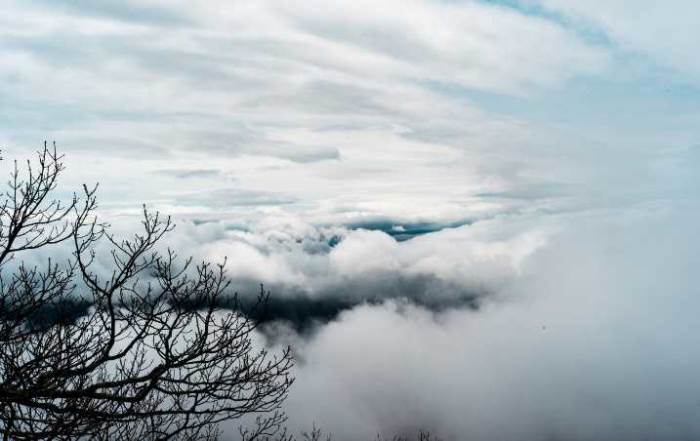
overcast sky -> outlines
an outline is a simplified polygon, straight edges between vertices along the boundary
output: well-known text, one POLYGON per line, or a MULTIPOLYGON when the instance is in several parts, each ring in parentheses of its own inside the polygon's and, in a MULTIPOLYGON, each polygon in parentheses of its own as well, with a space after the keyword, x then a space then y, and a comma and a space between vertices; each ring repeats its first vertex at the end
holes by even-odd
POLYGON ((688 0, 502 0, 204 1, 6 1, 0 2, 0 141, 5 159, 24 158, 47 139, 67 154, 64 192, 84 183, 100 182, 101 212, 111 220, 131 219, 143 203, 174 215, 179 225, 172 243, 200 257, 229 259, 230 273, 243 290, 262 281, 303 315, 308 302, 337 301, 333 314, 311 317, 320 325, 297 335, 297 328, 278 322, 269 343, 294 342, 299 359, 298 380, 289 411, 295 427, 315 421, 343 439, 428 427, 450 439, 501 440, 697 439, 700 435, 700 344, 697 283, 700 168, 700 3, 688 0))

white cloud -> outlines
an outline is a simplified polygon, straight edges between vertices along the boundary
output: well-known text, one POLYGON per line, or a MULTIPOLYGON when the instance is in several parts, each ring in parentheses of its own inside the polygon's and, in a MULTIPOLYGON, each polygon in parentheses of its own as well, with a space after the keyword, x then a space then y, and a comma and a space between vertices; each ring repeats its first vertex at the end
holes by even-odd
POLYGON ((397 259, 396 252, 399 247, 395 240, 382 232, 372 231, 360 231, 350 235, 331 251, 329 258, 334 270, 343 276, 354 277, 378 271, 396 271, 401 267, 397 259))
POLYGON ((577 2, 557 0, 538 0, 524 2, 540 4, 549 9, 563 14, 586 28, 601 31, 608 36, 613 44, 623 51, 647 57, 654 63, 674 70, 683 78, 690 79, 696 82, 700 77, 700 61, 696 55, 696 42, 700 37, 700 33, 695 18, 700 12, 700 4, 691 0, 676 0, 660 2, 651 0, 636 1, 632 3, 622 0, 612 0, 577 2))
POLYGON ((686 221, 675 222, 677 212, 637 214, 622 221, 607 214, 570 217, 571 226, 528 257, 518 281, 504 287, 510 302, 487 303, 480 311, 452 311, 437 315, 398 302, 358 308, 344 314, 340 320, 321 329, 315 337, 297 345, 302 361, 288 408, 294 425, 302 427, 316 420, 340 439, 369 439, 379 432, 385 435, 428 428, 446 439, 542 440, 547 438, 574 440, 616 439, 621 440, 695 438, 700 432, 697 416, 699 383, 694 370, 700 358, 697 348, 698 323, 695 314, 698 304, 692 268, 699 264, 694 244, 687 243, 687 235, 696 229, 697 204, 686 221))
POLYGON ((329 219, 340 209, 358 215, 418 216, 415 207, 421 205, 424 218, 461 218, 480 212, 503 208, 501 202, 483 202, 474 193, 499 191, 511 184, 512 171, 539 167, 539 159, 530 153, 525 164, 519 151, 524 147, 552 143, 542 131, 524 120, 487 111, 459 95, 468 90, 524 96, 559 88, 582 75, 601 74, 609 63, 605 49, 587 44, 556 23, 505 8, 478 2, 279 2, 271 0, 262 2, 209 2, 194 7, 189 3, 167 2, 62 6, 47 2, 3 4, 0 57, 4 61, 0 94, 13 110, 13 118, 1 124, 7 155, 18 156, 44 138, 53 139, 92 167, 72 171, 75 181, 100 179, 106 191, 105 204, 127 199, 155 203, 171 212, 188 212, 195 217, 218 212, 239 194, 274 193, 260 201, 297 200, 292 208, 329 219), (164 169, 208 169, 214 160, 221 173, 198 182, 187 182, 155 173, 164 169), (222 191, 208 200, 191 195, 212 188, 222 191), (135 180, 141 183, 139 190, 123 193, 135 180), (123 160, 130 164, 115 171, 114 162, 123 160), (508 175, 495 164, 508 163, 508 175), (445 86, 458 88, 457 94, 442 90, 445 86))

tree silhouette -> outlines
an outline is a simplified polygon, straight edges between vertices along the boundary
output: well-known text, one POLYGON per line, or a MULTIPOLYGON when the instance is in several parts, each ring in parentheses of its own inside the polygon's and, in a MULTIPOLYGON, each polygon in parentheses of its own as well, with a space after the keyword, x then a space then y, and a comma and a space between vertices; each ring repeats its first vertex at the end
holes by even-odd
POLYGON ((234 310, 220 310, 217 306, 229 290, 223 264, 193 263, 192 259, 179 260, 174 250, 159 251, 157 244, 174 228, 170 219, 144 209, 141 233, 119 240, 96 217, 96 189, 85 186, 65 204, 54 197, 57 181, 64 169, 61 155, 45 144, 34 162, 28 161, 22 173, 16 161, 0 205, 0 432, 5 440, 117 440, 121 439, 162 440, 215 439, 219 433, 218 422, 250 416, 253 423, 241 432, 247 440, 273 436, 286 419, 280 408, 294 379, 289 374, 293 364, 289 349, 275 355, 255 346, 252 340, 257 324, 234 310), (25 263, 25 257, 37 253, 46 256, 69 247, 73 251, 66 259, 47 258, 45 264, 33 266, 25 263))

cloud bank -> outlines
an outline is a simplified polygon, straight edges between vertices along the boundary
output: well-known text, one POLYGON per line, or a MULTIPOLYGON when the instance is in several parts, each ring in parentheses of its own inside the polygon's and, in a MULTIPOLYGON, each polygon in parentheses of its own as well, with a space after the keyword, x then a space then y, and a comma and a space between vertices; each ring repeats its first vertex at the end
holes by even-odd
POLYGON ((302 356, 295 390, 288 405, 293 422, 302 426, 306 420, 321 422, 341 439, 371 439, 375 433, 412 433, 425 427, 448 439, 557 440, 590 440, 691 439, 700 435, 697 367, 700 360, 698 349, 697 290, 691 274, 699 262, 689 237, 696 237, 697 210, 686 223, 668 226, 678 213, 660 213, 622 222, 616 217, 595 215, 575 218, 576 227, 562 232, 526 258, 516 282, 504 285, 498 294, 509 301, 484 300, 479 310, 449 310, 436 314, 423 308, 393 300, 380 305, 365 305, 342 314, 340 319, 322 328, 313 338, 295 342, 302 356))

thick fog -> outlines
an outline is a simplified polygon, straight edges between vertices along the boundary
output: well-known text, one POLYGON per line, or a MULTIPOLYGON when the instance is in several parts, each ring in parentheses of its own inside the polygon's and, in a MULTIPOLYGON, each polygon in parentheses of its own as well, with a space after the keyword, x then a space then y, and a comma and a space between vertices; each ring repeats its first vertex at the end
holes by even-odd
MULTIPOLYGON (((287 404, 291 427, 303 429, 315 422, 341 439, 370 439, 377 434, 411 433, 425 427, 448 439, 501 439, 506 440, 691 439, 700 435, 700 381, 695 374, 700 363, 700 325, 697 320, 698 299, 694 273, 700 259, 697 255, 699 207, 694 201, 643 204, 619 210, 609 209, 531 216, 507 216, 429 233, 400 242, 383 232, 334 228, 338 243, 328 246, 318 228, 285 229, 255 233, 223 232, 199 250, 210 257, 228 253, 232 273, 270 283, 273 298, 306 298, 291 317, 279 316, 277 322, 268 324, 264 339, 273 346, 293 345, 297 360, 297 381, 287 404), (343 305, 331 314, 317 314, 315 305, 335 299, 343 305), (308 314, 315 325, 298 328, 303 314, 308 314), (462 295, 474 295, 469 303, 454 302, 462 295)), ((214 237, 221 226, 201 225, 190 229, 214 237)))
POLYGON ((364 306, 346 313, 300 345, 302 355, 297 386, 288 404, 295 421, 319 420, 345 439, 357 439, 358 432, 368 438, 372 433, 414 432, 416 428, 429 428, 450 439, 554 440, 639 439, 692 439, 700 435, 700 382, 696 373, 700 362, 697 285, 692 275, 698 264, 696 230, 692 216, 681 231, 670 227, 667 213, 656 218, 623 222, 608 218, 583 217, 523 260, 518 276, 499 291, 497 298, 484 300, 479 310, 450 310, 438 314, 394 300, 381 306, 364 306))

